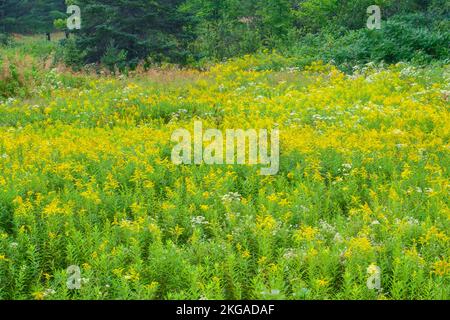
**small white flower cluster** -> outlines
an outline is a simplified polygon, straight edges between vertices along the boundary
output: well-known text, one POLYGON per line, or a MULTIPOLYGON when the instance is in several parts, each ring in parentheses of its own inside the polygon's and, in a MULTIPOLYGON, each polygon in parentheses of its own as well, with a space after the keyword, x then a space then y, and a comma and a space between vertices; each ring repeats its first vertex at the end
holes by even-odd
POLYGON ((337 170, 344 175, 342 176, 347 176, 349 175, 351 170, 352 170, 352 164, 348 163, 343 163, 341 167, 341 168, 337 170))
POLYGON ((345 163, 341 165, 343 166, 342 167, 347 170, 351 170, 352 168, 352 164, 345 163))
POLYGON ((405 144, 396 144, 397 149, 400 149, 405 148, 409 145, 405 144))
POLYGON ((42 108, 38 105, 31 105, 33 106, 29 106, 28 109, 31 110, 36 110, 42 108))
POLYGON ((420 222, 416 219, 412 217, 408 216, 404 218, 400 220, 401 219, 396 218, 394 221, 397 225, 403 222, 405 222, 409 225, 412 226, 416 226, 420 224, 420 222))
POLYGON ((289 73, 294 73, 299 71, 302 69, 299 67, 285 67, 287 68, 282 68, 282 71, 285 71, 289 73))
POLYGON ((319 226, 322 231, 326 233, 334 233, 336 232, 335 227, 331 225, 327 222, 323 220, 320 220, 319 222, 319 226))
POLYGON ((43 293, 43 296, 46 297, 50 296, 55 294, 57 292, 54 289, 50 288, 46 289, 43 293))
POLYGON ((208 117, 215 118, 223 114, 224 114, 225 111, 222 109, 216 109, 215 112, 207 112, 203 113, 204 118, 205 117, 208 117))
POLYGON ((407 76, 405 77, 413 76, 417 74, 417 69, 413 67, 409 66, 408 67, 404 67, 400 72, 400 75, 403 77, 407 76))
POLYGON ((228 212, 230 213, 226 213, 226 219, 227 221, 231 221, 237 219, 239 219, 241 215, 241 213, 239 212, 228 212))
POLYGON ((427 188, 423 189, 419 187, 416 187, 416 192, 419 193, 423 193, 423 192, 428 193, 432 193, 435 191, 431 188, 427 188))
MULTIPOLYGON (((18 101, 14 98, 11 97, 7 99, 4 103, 7 105, 11 105, 15 102, 18 101)), ((3 102, 2 103, 3 105, 3 102)))
POLYGON ((237 202, 241 201, 242 197, 239 193, 235 192, 230 192, 222 196, 222 202, 224 203, 228 203, 237 202))
POLYGON ((339 232, 335 232, 337 233, 334 236, 333 241, 335 241, 337 243, 342 243, 344 239, 343 238, 339 232))
POLYGON ((251 16, 246 16, 239 18, 238 21, 244 24, 248 24, 246 25, 253 23, 256 19, 255 17, 251 16))
POLYGON ((183 116, 187 114, 188 112, 188 110, 184 109, 179 109, 178 111, 171 114, 171 118, 170 122, 175 122, 183 118, 183 116))
POLYGON ((209 224, 209 223, 204 216, 196 216, 191 219, 191 222, 193 226, 198 225, 205 225, 209 224))
POLYGON ((293 259, 297 257, 298 255, 295 251, 294 249, 287 249, 283 256, 286 259, 293 259))
POLYGON ((336 117, 332 116, 327 116, 316 114, 315 113, 312 117, 314 121, 332 121, 336 120, 336 117))
POLYGON ((299 208, 302 212, 308 212, 311 210, 309 208, 303 205, 300 205, 299 208))
POLYGON ((260 293, 263 295, 279 295, 281 291, 277 289, 273 289, 271 290, 269 291, 271 292, 263 291, 260 293))
POLYGON ((284 125, 289 126, 297 126, 301 124, 303 120, 302 120, 301 116, 298 115, 296 111, 292 111, 290 114, 290 116, 286 121, 285 119, 284 125))
POLYGON ((337 233, 336 227, 323 220, 320 220, 319 223, 319 227, 321 231, 321 233, 325 235, 326 237, 330 239, 332 238, 334 242, 339 243, 343 242, 343 239, 340 233, 338 231, 337 233))

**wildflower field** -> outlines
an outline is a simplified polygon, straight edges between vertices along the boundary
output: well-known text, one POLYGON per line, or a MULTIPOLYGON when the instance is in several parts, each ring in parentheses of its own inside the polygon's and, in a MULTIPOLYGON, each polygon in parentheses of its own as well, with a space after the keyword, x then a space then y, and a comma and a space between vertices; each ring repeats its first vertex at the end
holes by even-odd
POLYGON ((275 54, 262 56, 248 56, 213 66, 207 71, 181 70, 160 70, 126 76, 69 75, 55 70, 46 72, 44 83, 35 86, 29 97, 0 99, 0 299, 381 299, 450 299, 450 237, 449 180, 450 158, 449 66, 418 68, 403 63, 387 67, 365 66, 347 75, 331 65, 317 62, 302 70, 290 68, 288 60, 275 54), (280 171, 274 176, 260 176, 256 165, 175 165, 171 160, 171 133, 178 128, 192 129, 195 120, 211 128, 278 128, 280 132, 280 171), (73 291, 67 287, 69 266, 79 266, 80 287, 73 291), (370 288, 367 280, 379 271, 381 289, 370 288))

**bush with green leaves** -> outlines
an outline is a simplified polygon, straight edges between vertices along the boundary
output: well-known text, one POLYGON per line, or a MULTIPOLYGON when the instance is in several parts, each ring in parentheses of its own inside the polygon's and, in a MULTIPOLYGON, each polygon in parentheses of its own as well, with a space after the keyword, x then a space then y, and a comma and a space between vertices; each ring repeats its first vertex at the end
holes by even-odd
POLYGON ((165 57, 174 62, 184 62, 187 44, 190 40, 190 33, 188 29, 188 17, 178 11, 182 0, 134 1, 124 1, 114 2, 103 0, 77 0, 76 4, 83 8, 82 15, 82 28, 76 32, 77 45, 81 51, 86 52, 84 63, 97 63, 103 60, 110 63, 116 47, 118 56, 121 60, 124 54, 118 54, 126 51, 126 63, 132 67, 149 57, 165 57), (114 48, 110 47, 113 41, 114 48))
POLYGON ((79 70, 83 65, 86 54, 78 48, 75 39, 64 39, 60 41, 60 45, 56 51, 54 60, 57 62, 62 62, 66 65, 71 67, 75 70, 79 70))
POLYGON ((4 57, 0 56, 0 98, 8 98, 16 96, 23 96, 27 95, 32 88, 33 76, 33 71, 29 69, 26 65, 27 62, 21 61, 17 58, 4 57))
POLYGON ((127 55, 127 51, 120 49, 112 42, 107 49, 105 53, 101 59, 101 63, 105 66, 112 72, 116 72, 116 70, 123 71, 125 70, 126 66, 127 55))
POLYGON ((0 33, 0 45, 6 45, 10 44, 12 40, 10 36, 11 35, 9 35, 5 33, 0 33))
POLYGON ((421 13, 394 16, 382 22, 382 28, 378 30, 370 30, 366 28, 350 31, 345 28, 341 28, 337 31, 332 32, 328 31, 315 34, 311 33, 301 36, 299 41, 294 45, 286 46, 280 50, 284 55, 289 56, 296 66, 301 68, 308 65, 313 61, 321 60, 334 63, 342 70, 351 72, 355 66, 373 62, 377 63, 382 62, 390 64, 409 61, 418 64, 426 64, 435 61, 446 62, 450 56, 450 34, 446 31, 449 21, 442 18, 438 19, 428 14, 421 13))
POLYGON ((378 62, 383 61, 387 63, 395 63, 401 61, 406 61, 429 62, 433 60, 444 60, 450 56, 449 46, 450 40, 450 33, 442 31, 434 27, 432 19, 428 16, 421 14, 410 14, 393 17, 384 23, 380 30, 373 30, 363 29, 356 31, 350 32, 336 41, 329 55, 332 58, 339 64, 364 63, 373 61, 378 62))

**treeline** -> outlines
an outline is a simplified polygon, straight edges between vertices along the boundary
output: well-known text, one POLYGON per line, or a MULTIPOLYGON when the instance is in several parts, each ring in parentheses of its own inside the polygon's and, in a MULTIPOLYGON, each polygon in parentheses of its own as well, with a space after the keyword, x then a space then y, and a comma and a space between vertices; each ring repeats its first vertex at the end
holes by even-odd
POLYGON ((113 68, 133 67, 142 61, 149 63, 165 61, 185 64, 208 60, 221 60, 266 49, 274 49, 302 57, 304 63, 318 58, 332 60, 340 64, 374 61, 396 62, 402 60, 417 60, 424 61, 449 58, 449 12, 450 2, 446 0, 226 0, 73 0, 69 1, 43 0, 0 0, 0 33, 26 33, 49 32, 55 29, 55 25, 64 28, 59 19, 67 19, 66 6, 74 4, 81 8, 82 29, 71 32, 75 35, 63 42, 59 56, 67 63, 75 66, 91 63, 102 63, 113 68), (381 30, 368 30, 366 26, 368 17, 367 8, 372 5, 381 6, 383 23, 381 30))
POLYGON ((54 29, 54 20, 66 17, 66 0, 0 0, 0 33, 43 33, 52 32, 54 29))

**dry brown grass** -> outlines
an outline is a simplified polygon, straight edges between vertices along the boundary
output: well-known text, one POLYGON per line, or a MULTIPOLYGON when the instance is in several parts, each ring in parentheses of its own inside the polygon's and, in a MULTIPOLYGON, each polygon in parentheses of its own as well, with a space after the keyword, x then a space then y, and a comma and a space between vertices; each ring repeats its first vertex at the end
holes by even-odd
POLYGON ((35 85, 35 80, 32 75, 31 72, 33 65, 33 59, 28 56, 21 56, 17 55, 12 57, 4 56, 0 62, 0 96, 13 96, 19 93, 26 93, 30 91, 35 85))
POLYGON ((174 68, 168 69, 153 68, 146 70, 137 70, 130 75, 135 76, 160 83, 164 83, 164 84, 176 82, 193 82, 199 79, 201 75, 201 72, 191 69, 180 69, 174 68))
POLYGON ((12 69, 13 67, 17 76, 17 80, 24 84, 27 79, 26 75, 32 66, 33 62, 32 58, 28 56, 22 57, 16 55, 15 57, 11 58, 7 56, 4 56, 1 62, 0 75, 0 80, 5 81, 9 79, 13 78, 12 69))
MULTIPOLYGON (((44 34, 30 35, 26 35, 14 33, 12 35, 13 39, 19 42, 25 43, 34 41, 37 39, 46 39, 46 35, 44 34)), ((55 33, 51 33, 51 41, 58 41, 65 38, 65 33, 63 32, 53 32, 55 33)))

